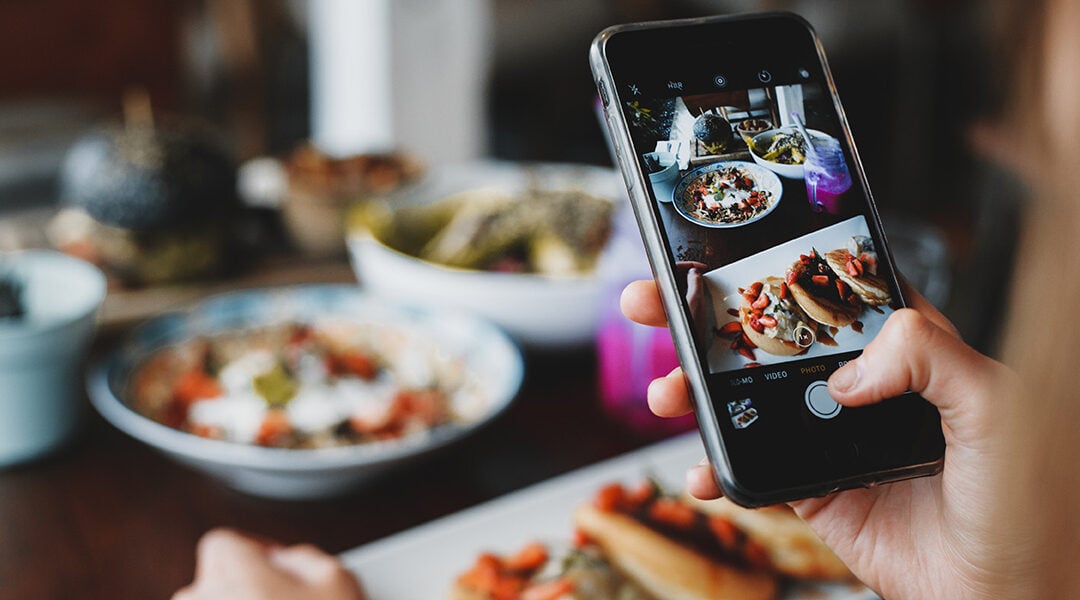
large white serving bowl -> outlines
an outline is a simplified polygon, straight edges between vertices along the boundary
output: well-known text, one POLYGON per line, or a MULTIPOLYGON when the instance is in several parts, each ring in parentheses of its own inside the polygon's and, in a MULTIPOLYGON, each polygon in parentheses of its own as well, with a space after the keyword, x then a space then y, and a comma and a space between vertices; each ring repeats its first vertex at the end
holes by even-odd
MULTIPOLYGON (((599 272, 578 276, 557 277, 537 274, 505 273, 453 268, 416 258, 386 245, 365 231, 350 231, 349 250, 353 267, 363 287, 373 293, 391 300, 462 309, 491 320, 529 348, 547 349, 583 345, 594 339, 600 316, 604 288, 599 272)), ((615 170, 585 165, 553 164, 527 164, 486 161, 445 167, 435 170, 422 182, 397 201, 402 205, 423 205, 469 190, 494 189, 515 193, 533 186, 548 189, 576 188, 616 202, 616 211, 624 204, 625 190, 615 170)))
POLYGON ((506 335, 486 321, 457 312, 386 303, 350 285, 318 285, 238 292, 212 297, 188 311, 160 316, 137 328, 123 346, 89 372, 88 389, 92 404, 113 426, 184 464, 211 475, 238 490, 258 496, 285 499, 303 499, 327 497, 343 493, 388 470, 461 439, 493 420, 512 403, 523 378, 523 361, 519 350, 506 335), (309 320, 318 315, 346 316, 387 325, 398 324, 427 331, 449 356, 461 360, 464 368, 472 371, 482 386, 487 402, 473 421, 440 426, 423 435, 412 435, 401 439, 317 449, 272 448, 204 438, 163 425, 133 410, 127 403, 129 381, 134 370, 155 350, 198 334, 285 320, 309 320))
MULTIPOLYGON (((788 164, 766 160, 752 149, 750 153, 755 163, 771 170, 781 176, 790 179, 803 179, 805 175, 805 169, 803 164, 788 164)), ((783 134, 789 135, 797 131, 797 126, 789 125, 780 128, 767 130, 754 136, 752 140, 752 148, 767 149, 778 135, 783 134)), ((821 131, 813 129, 807 129, 808 133, 813 139, 821 141, 836 139, 821 131)))

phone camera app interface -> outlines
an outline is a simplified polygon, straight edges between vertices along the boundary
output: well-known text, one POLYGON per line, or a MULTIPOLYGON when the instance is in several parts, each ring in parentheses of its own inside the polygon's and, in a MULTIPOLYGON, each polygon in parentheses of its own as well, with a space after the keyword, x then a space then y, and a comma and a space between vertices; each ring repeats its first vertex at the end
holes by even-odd
MULTIPOLYGON (((894 296, 886 263, 877 257, 878 242, 865 194, 829 94, 803 67, 786 74, 788 81, 770 69, 760 69, 739 86, 727 79, 725 89, 686 90, 676 95, 657 87, 657 94, 627 100, 625 108, 639 158, 646 173, 691 318, 695 336, 709 371, 730 388, 773 382, 801 385, 826 378, 841 360, 857 354, 879 330, 893 309, 894 296)), ((746 418, 735 426, 745 428, 746 418)))

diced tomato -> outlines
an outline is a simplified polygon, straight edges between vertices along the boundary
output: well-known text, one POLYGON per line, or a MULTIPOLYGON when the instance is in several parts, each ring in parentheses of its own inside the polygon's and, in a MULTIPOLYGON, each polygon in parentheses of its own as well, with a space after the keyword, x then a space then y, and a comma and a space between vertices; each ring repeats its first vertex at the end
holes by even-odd
POLYGON ((459 576, 458 581, 462 586, 486 592, 493 590, 500 576, 501 562, 495 555, 488 553, 482 553, 477 559, 473 567, 468 571, 459 576))
POLYGON ((213 426, 202 424, 192 424, 188 430, 191 433, 198 436, 211 439, 220 437, 221 432, 219 428, 213 426))
POLYGON ((366 380, 371 380, 375 378, 377 374, 377 366, 374 360, 369 356, 363 353, 356 351, 350 352, 336 356, 337 367, 336 372, 342 372, 351 374, 366 380))
POLYGON ((503 575, 498 579, 489 593, 494 600, 521 600, 521 594, 527 582, 524 578, 515 576, 509 576, 503 575))
POLYGON ((188 413, 188 406, 176 401, 167 404, 161 418, 161 422, 166 425, 173 428, 181 428, 187 419, 188 413))
POLYGON ((395 411, 400 413, 394 416, 401 419, 410 417, 419 419, 426 425, 430 427, 435 425, 442 420, 445 410, 444 396, 441 392, 434 390, 405 390, 400 392, 395 400, 395 411))
POLYGON ((504 559, 504 565, 506 569, 514 571, 531 572, 539 569, 544 566, 548 559, 548 553, 546 548, 542 543, 534 542, 521 549, 517 554, 504 559))
POLYGON ((594 505, 600 510, 606 512, 614 512, 620 510, 624 503, 625 490, 621 484, 614 483, 602 487, 597 494, 594 500, 594 505))
POLYGON ((312 329, 306 325, 302 325, 295 329, 289 339, 288 344, 293 345, 301 345, 307 342, 313 338, 312 329))
POLYGON ((654 498, 657 494, 656 486, 652 481, 644 481, 626 495, 625 500, 628 510, 634 510, 654 498))
POLYGON ((577 548, 582 548, 592 543, 593 541, 589 535, 581 529, 575 528, 573 535, 573 545, 577 548))
POLYGON ((282 437, 286 436, 292 432, 292 427, 284 410, 274 409, 268 411, 261 424, 256 437, 256 441, 259 445, 268 446, 276 445, 282 437))
POLYGON ((728 550, 734 550, 737 543, 737 534, 735 526, 729 520, 716 516, 708 518, 708 527, 722 547, 728 550))
POLYGON ((692 528, 694 524, 696 513, 692 508, 674 498, 658 498, 649 508, 649 516, 657 522, 669 525, 677 528, 686 530, 692 528))
POLYGON ((523 591, 521 595, 521 600, 556 600, 574 591, 575 587, 574 583, 570 579, 562 578, 530 586, 523 591))
POLYGON ((221 387, 214 378, 199 369, 192 369, 181 374, 174 383, 173 397, 176 402, 186 407, 199 400, 214 398, 222 395, 223 391, 221 387))

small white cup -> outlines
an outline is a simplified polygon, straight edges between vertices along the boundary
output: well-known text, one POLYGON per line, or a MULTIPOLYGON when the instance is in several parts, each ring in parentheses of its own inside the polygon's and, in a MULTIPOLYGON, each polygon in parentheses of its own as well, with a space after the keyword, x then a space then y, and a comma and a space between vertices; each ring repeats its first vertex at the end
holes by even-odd
POLYGON ((89 263, 58 252, 31 250, 0 255, 0 270, 12 274, 21 285, 25 314, 19 319, 0 319, 0 468, 32 460, 56 448, 66 441, 75 430, 83 410, 81 399, 81 367, 96 326, 96 315, 106 293, 106 281, 102 272, 89 263))

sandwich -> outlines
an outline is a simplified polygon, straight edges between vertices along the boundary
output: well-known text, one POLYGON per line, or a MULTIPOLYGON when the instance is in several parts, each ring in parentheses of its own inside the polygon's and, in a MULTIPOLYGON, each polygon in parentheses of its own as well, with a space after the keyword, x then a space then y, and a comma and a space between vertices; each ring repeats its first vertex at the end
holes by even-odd
POLYGON ((724 498, 705 501, 686 495, 683 499, 689 505, 709 515, 727 519, 744 531, 753 540, 765 548, 772 567, 779 574, 790 578, 828 581, 851 580, 853 576, 847 567, 787 505, 780 505, 751 509, 742 508, 724 498))
POLYGON ((793 298, 800 308, 815 321, 824 325, 838 327, 845 327, 854 323, 863 309, 863 301, 817 251, 812 249, 809 254, 801 256, 789 269, 784 280, 793 298))
POLYGON ((845 248, 840 248, 827 253, 824 258, 826 262, 840 280, 844 282, 863 303, 873 306, 888 304, 891 300, 889 289, 885 279, 877 275, 877 258, 872 239, 866 236, 854 236, 848 242, 845 248))
POLYGON ((647 484, 636 490, 628 490, 617 483, 602 488, 593 503, 581 506, 575 513, 574 522, 583 536, 600 549, 607 560, 615 569, 629 576, 645 591, 658 600, 674 599, 687 600, 726 598, 738 598, 742 600, 771 600, 777 592, 777 580, 771 572, 767 551, 727 518, 707 515, 691 507, 678 498, 663 495, 655 485, 647 484))
POLYGON ((646 482, 633 490, 616 483, 601 488, 593 502, 580 507, 573 516, 577 530, 572 550, 552 553, 547 546, 534 542, 512 556, 481 554, 473 566, 456 580, 449 596, 452 600, 690 600, 724 598, 772 600, 779 585, 769 563, 767 550, 726 517, 705 514, 676 497, 663 495, 654 483, 646 482))
POLYGON ((816 338, 817 324, 800 307, 793 298, 788 286, 782 279, 775 277, 769 277, 754 283, 742 292, 744 302, 738 312, 743 331, 753 345, 770 354, 782 356, 793 356, 805 352, 814 342, 816 338))

